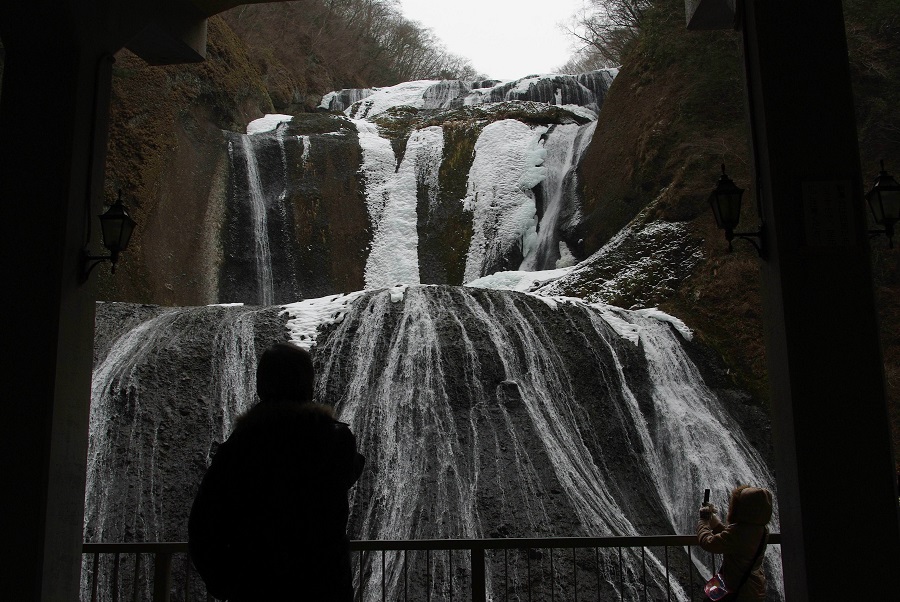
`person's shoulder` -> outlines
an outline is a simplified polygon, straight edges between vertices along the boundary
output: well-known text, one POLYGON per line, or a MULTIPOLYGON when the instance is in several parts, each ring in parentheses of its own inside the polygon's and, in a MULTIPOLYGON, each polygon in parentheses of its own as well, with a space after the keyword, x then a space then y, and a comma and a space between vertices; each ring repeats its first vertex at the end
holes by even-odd
POLYGON ((238 418, 235 425, 236 431, 263 424, 295 419, 328 422, 334 422, 334 416, 332 408, 326 405, 309 402, 304 403, 281 401, 268 401, 258 403, 238 418))

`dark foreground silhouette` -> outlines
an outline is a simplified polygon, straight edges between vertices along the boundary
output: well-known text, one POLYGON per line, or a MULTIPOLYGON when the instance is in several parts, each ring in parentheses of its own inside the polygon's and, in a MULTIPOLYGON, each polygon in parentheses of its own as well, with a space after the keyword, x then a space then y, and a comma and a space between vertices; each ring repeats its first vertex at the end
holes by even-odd
POLYGON ((364 459, 356 450, 355 438, 347 425, 336 420, 329 406, 312 403, 314 369, 308 352, 293 345, 281 342, 263 353, 257 371, 257 391, 261 401, 238 419, 228 440, 219 447, 195 498, 189 521, 189 543, 192 560, 212 596, 234 602, 303 601, 352 601, 353 591, 346 526, 349 514, 347 492, 361 475, 364 459))

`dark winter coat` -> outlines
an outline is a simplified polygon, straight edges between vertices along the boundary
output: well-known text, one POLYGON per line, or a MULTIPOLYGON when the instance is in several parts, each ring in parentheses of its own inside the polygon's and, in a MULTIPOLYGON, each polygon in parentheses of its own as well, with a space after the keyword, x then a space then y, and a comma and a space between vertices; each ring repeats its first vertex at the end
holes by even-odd
POLYGON ((713 514, 709 520, 701 519, 698 524, 698 536, 699 544, 703 549, 716 554, 723 554, 723 563, 719 572, 730 590, 736 590, 749 569, 749 576, 736 597, 728 596, 729 602, 757 602, 765 600, 766 588, 766 581, 762 566, 765 553, 765 545, 754 562, 754 559, 762 539, 768 536, 767 526, 772 514, 772 499, 769 491, 748 486, 733 496, 726 525, 721 522, 713 514))
POLYGON ((311 403, 263 401, 239 418, 232 434, 218 449, 195 498, 189 521, 189 544, 192 560, 213 596, 235 602, 303 601, 350 601, 353 595, 346 527, 349 514, 347 492, 361 474, 364 459, 356 450, 355 438, 348 426, 335 420, 329 407, 311 403))

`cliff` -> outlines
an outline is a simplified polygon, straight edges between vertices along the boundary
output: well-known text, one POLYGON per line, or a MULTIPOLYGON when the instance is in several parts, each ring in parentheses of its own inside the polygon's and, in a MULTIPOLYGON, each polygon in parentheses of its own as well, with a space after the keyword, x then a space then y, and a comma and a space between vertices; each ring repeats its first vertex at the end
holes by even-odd
MULTIPOLYGON (((595 139, 607 142, 589 147, 582 168, 587 219, 586 253, 599 249, 631 221, 634 228, 658 219, 682 225, 683 249, 695 245, 697 262, 688 273, 669 278, 665 287, 648 287, 637 281, 631 294, 607 299, 628 308, 633 303, 661 306, 697 329, 698 337, 718 351, 732 369, 735 382, 753 393, 753 404, 767 404, 768 393, 759 286, 758 260, 752 247, 737 240, 734 253, 726 254, 724 235, 716 229, 707 201, 723 161, 736 184, 747 189, 741 227, 751 230, 757 222, 750 176, 749 135, 745 116, 740 37, 736 32, 687 32, 684 26, 684 3, 679 0, 658 0, 647 14, 643 30, 628 51, 599 118, 595 139)), ((884 159, 888 171, 900 178, 900 20, 894 2, 845 0, 844 5, 863 174, 868 185, 878 173, 878 161, 884 159)), ((882 236, 871 239, 872 260, 895 450, 900 450, 900 259, 882 236)), ((640 252, 629 259, 627 249, 616 256, 598 259, 595 278, 586 277, 570 285, 570 293, 602 292, 602 282, 639 256, 667 246, 664 240, 659 247, 632 247, 640 252)))
MULTIPOLYGON (((768 392, 759 295, 758 260, 753 249, 738 242, 734 253, 726 254, 724 236, 716 230, 706 200, 724 161, 731 177, 753 197, 738 33, 685 31, 682 1, 660 0, 650 10, 605 100, 593 138, 578 170, 583 219, 566 237, 581 259, 592 256, 577 276, 557 283, 558 291, 631 307, 659 306, 686 321, 728 363, 734 384, 750 392, 746 402, 749 411, 766 407, 768 392)), ((299 54, 290 58, 247 48, 222 19, 211 19, 208 62, 195 66, 148 67, 124 51, 116 59, 106 198, 121 188, 140 225, 114 279, 101 272, 101 298, 186 306, 214 302, 220 290, 224 240, 214 233, 225 215, 229 169, 224 130, 241 131, 250 120, 270 111, 301 111, 331 82, 317 66, 299 73, 299 54)), ((863 173, 872 178, 882 157, 890 171, 900 178, 900 24, 890 1, 866 2, 847 0, 845 6, 863 173)), ((895 448, 900 448, 900 259, 882 237, 872 239, 872 254, 895 448)), ((420 226, 427 233, 420 246, 424 268, 436 281, 452 283, 462 278, 463 242, 471 237, 471 224, 461 213, 429 215, 420 226)), ((328 240, 313 240, 311 230, 295 234, 335 254, 325 261, 332 273, 349 258, 352 269, 340 276, 348 289, 362 282, 362 254, 367 243, 362 216, 346 221, 309 208, 303 218, 330 232, 328 240), (332 244, 353 232, 359 237, 343 260, 332 244)), ((463 168, 471 166, 473 120, 460 119, 444 127, 441 199, 461 198, 467 189, 463 168)), ((402 157, 411 128, 435 124, 407 118, 400 110, 378 124, 391 133, 397 157, 402 157)), ((292 125, 294 137, 325 135, 324 116, 306 115, 292 125)), ((323 196, 361 198, 359 180, 352 177, 323 196)), ((360 158, 350 154, 333 163, 323 154, 320 168, 336 175, 337 165, 357 170, 360 158)), ((247 40, 262 38, 277 19, 262 19, 247 40)), ((751 203, 746 203, 742 223, 751 228, 756 219, 751 203)), ((319 264, 311 255, 302 269, 317 274, 319 264)), ((312 191, 319 208, 329 205, 320 192, 312 191)), ((376 82, 358 80, 353 85, 372 85, 376 82)))

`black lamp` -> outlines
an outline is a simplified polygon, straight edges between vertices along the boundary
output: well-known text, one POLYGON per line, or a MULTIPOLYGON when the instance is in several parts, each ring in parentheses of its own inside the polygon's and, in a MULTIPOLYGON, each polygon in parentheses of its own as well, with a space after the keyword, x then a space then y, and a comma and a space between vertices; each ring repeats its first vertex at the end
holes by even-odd
POLYGON ((99 216, 104 246, 111 252, 109 256, 95 256, 89 255, 85 252, 83 263, 83 279, 86 280, 93 268, 100 263, 107 260, 111 261, 111 273, 115 273, 115 269, 120 253, 126 249, 136 224, 129 214, 122 202, 122 193, 119 189, 117 201, 105 212, 99 216))
POLYGON ((884 161, 881 160, 881 173, 876 177, 873 186, 867 194, 866 198, 876 224, 884 227, 884 230, 870 231, 871 235, 885 233, 889 240, 889 247, 893 249, 893 242, 894 226, 900 217, 900 185, 884 170, 884 161))
POLYGON ((735 237, 747 240, 756 248, 757 252, 762 255, 761 247, 752 238, 761 238, 761 230, 754 232, 734 232, 740 219, 742 196, 745 190, 737 186, 727 175, 724 162, 721 166, 722 173, 714 190, 710 193, 709 200, 718 228, 725 230, 725 236, 728 243, 728 252, 733 252, 732 241, 735 237))

